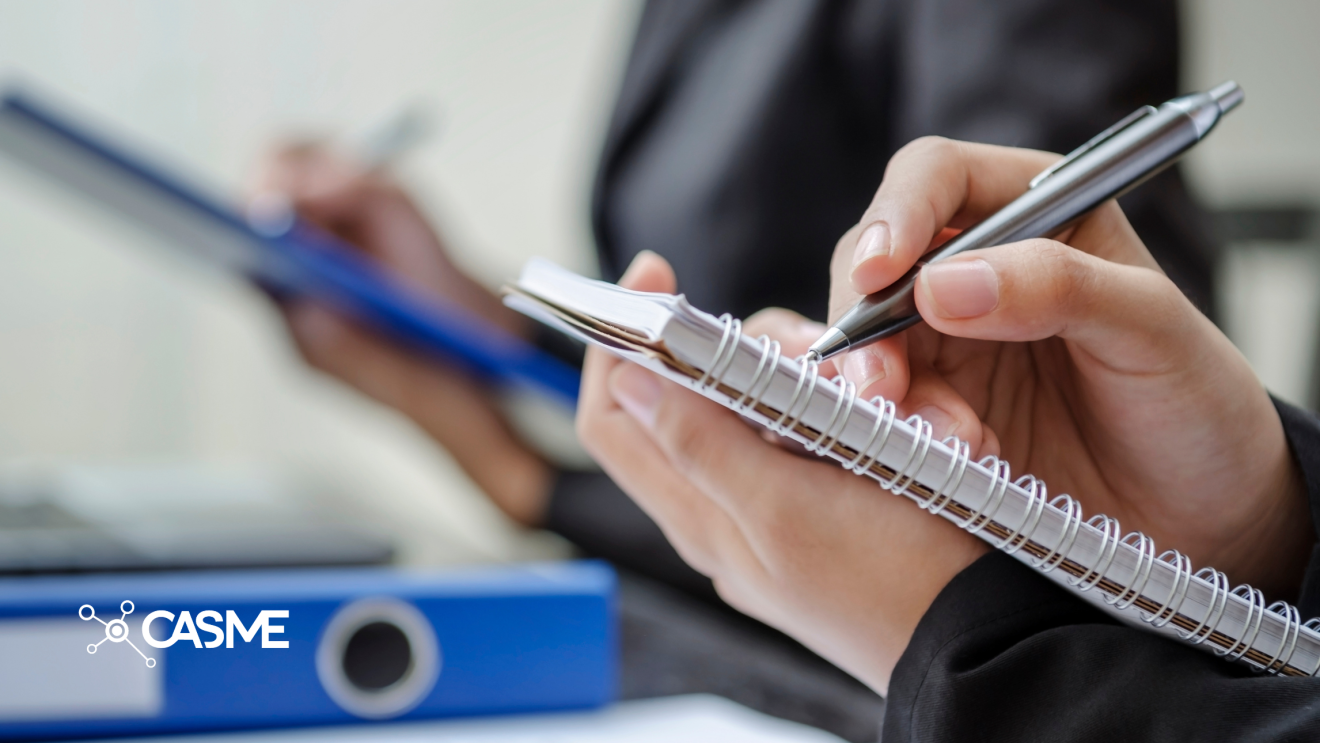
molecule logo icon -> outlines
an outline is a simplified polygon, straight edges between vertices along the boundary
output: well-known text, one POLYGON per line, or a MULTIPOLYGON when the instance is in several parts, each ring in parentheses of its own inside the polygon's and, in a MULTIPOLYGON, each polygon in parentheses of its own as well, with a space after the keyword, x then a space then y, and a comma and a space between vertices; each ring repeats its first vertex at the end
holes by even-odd
POLYGON ((88 654, 95 654, 99 646, 108 640, 114 643, 126 642, 145 659, 147 668, 153 668, 156 664, 155 658, 147 657, 129 638, 129 627, 125 620, 128 615, 134 613, 135 605, 131 600, 126 600, 120 603, 121 617, 107 622, 97 617, 94 608, 88 604, 82 605, 77 612, 79 616, 83 621, 95 620, 104 625, 105 637, 98 642, 87 646, 88 654))

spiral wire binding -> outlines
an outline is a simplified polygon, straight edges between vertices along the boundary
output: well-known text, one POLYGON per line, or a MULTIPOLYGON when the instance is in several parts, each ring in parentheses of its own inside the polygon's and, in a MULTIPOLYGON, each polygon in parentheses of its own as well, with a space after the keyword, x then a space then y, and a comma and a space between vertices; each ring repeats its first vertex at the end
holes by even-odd
POLYGON ((1117 609, 1124 610, 1132 606, 1141 595, 1149 581, 1151 570, 1156 559, 1153 540, 1139 532, 1131 532, 1123 538, 1121 543, 1133 547, 1138 554, 1137 563, 1134 568, 1132 577, 1129 579, 1126 591, 1111 597, 1105 597, 1106 602, 1117 609))
POLYGON ((1234 589, 1231 594, 1247 601, 1250 609, 1244 622, 1244 629, 1242 637, 1238 638, 1234 645, 1221 651, 1216 648, 1216 653, 1225 656, 1234 661, 1241 659, 1250 648, 1259 632, 1265 609, 1264 597, 1262 592, 1248 585, 1241 585, 1234 589))
MULTIPOLYGON (((957 490, 965 474, 967 466, 970 460, 970 444, 952 436, 944 439, 942 443, 954 451, 954 457, 951 458, 949 470, 940 486, 932 490, 932 495, 925 501, 918 504, 932 514, 938 514, 952 501, 952 497, 947 494, 957 490)), ((893 402, 885 402, 892 411, 893 402)))
POLYGON ((1199 645, 1210 635, 1226 608, 1229 594, 1229 582, 1225 574, 1211 567, 1206 567, 1196 573, 1195 577, 1212 585, 1213 590, 1206 615, 1194 629, 1188 632, 1179 631, 1180 637, 1193 645, 1199 645))
MULTIPOLYGON (((1267 612, 1282 618, 1285 627, 1278 648, 1261 669, 1276 674, 1288 666, 1296 650, 1302 628, 1320 633, 1320 617, 1301 623, 1297 608, 1281 600, 1267 607, 1262 592, 1246 584, 1231 589, 1226 574, 1208 567, 1193 574, 1190 558, 1173 549, 1156 556, 1153 540, 1137 530, 1123 536, 1118 520, 1097 514, 1084 522, 1102 534, 1096 563, 1083 574, 1066 580, 1081 593, 1091 590, 1107 578, 1120 546, 1133 547, 1138 557, 1129 580, 1119 584, 1120 592, 1102 597, 1115 610, 1128 610, 1142 596, 1157 561, 1174 569, 1174 583, 1166 601, 1152 612, 1138 611, 1139 618, 1157 629, 1167 626, 1180 612, 1193 579, 1211 586, 1210 604, 1203 619, 1191 630, 1175 628, 1179 638, 1198 646, 1218 630, 1231 596, 1241 599, 1249 606, 1241 635, 1227 648, 1210 645, 1212 652, 1233 661, 1241 660, 1253 647, 1267 612)), ((1032 567, 1047 574, 1067 561, 1083 522, 1082 506, 1068 494, 1049 499, 1045 482, 1027 474, 1012 482, 1008 461, 989 455, 977 463, 993 474, 981 505, 957 525, 975 535, 994 521, 1011 483, 1027 492, 1030 498, 1020 524, 996 545, 1010 555, 1032 542, 1047 506, 1061 512, 1065 523, 1058 540, 1042 557, 1028 557, 1032 567)), ((884 488, 902 496, 909 493, 932 448, 933 426, 916 414, 904 421, 918 432, 904 460, 888 481, 872 470, 892 436, 897 418, 896 404, 878 395, 867 402, 877 410, 867 441, 842 467, 860 475, 870 474, 884 488)), ((818 357, 798 356, 799 371, 793 393, 778 417, 766 424, 773 432, 786 436, 800 424, 821 384, 818 357)), ((938 515, 952 502, 971 462, 970 443, 951 435, 941 442, 954 453, 942 482, 926 498, 913 496, 922 509, 938 515)), ((746 388, 729 406, 737 412, 746 413, 756 408, 770 388, 782 357, 782 345, 763 335, 755 340, 762 346, 759 360, 746 388)), ((860 401, 856 385, 836 376, 836 400, 827 424, 805 448, 823 456, 836 447, 860 401)), ((727 314, 718 318, 724 329, 710 365, 695 384, 700 391, 713 392, 733 365, 741 339, 741 322, 727 314)), ((1320 666, 1309 674, 1320 675, 1320 666)))
POLYGON ((1297 640, 1300 634, 1300 617, 1297 608, 1283 601, 1277 601, 1266 610, 1285 617, 1285 631, 1280 640, 1279 649, 1266 665, 1265 669, 1270 672, 1276 673, 1288 664, 1296 648, 1297 640))
MULTIPOLYGON (((846 428, 848 420, 856 406, 857 389, 855 384, 847 381, 842 381, 842 387, 829 421, 823 429, 819 437, 805 447, 810 452, 823 455, 833 447, 846 428), (837 425, 837 433, 833 433, 836 427, 836 421, 839 421, 837 425), (842 420, 839 420, 841 411, 843 411, 842 420)), ((843 380, 841 376, 833 380, 836 384, 843 380)))
POLYGON ((1033 533, 1046 505, 1047 493, 1045 483, 1031 475, 1024 475, 1014 484, 1028 490, 1030 499, 1021 524, 996 546, 1007 554, 1013 554, 1019 550, 1029 541, 1028 535, 1033 533), (1021 541, 1016 541, 1021 535, 1021 541))
POLYGON ((1157 560, 1175 566, 1175 577, 1173 586, 1168 599, 1160 609, 1149 616, 1142 614, 1142 619, 1157 628, 1166 626, 1179 611, 1186 597, 1186 593, 1192 576, 1190 559, 1176 550, 1169 550, 1161 555, 1157 560))
POLYGON ((1055 498, 1050 505, 1065 513, 1065 525, 1060 534, 1059 542, 1043 557, 1032 561, 1033 566, 1043 573, 1049 573, 1060 565, 1064 561, 1072 546, 1081 525, 1082 511, 1079 503, 1069 495, 1064 494, 1055 498))
POLYGON ((991 522, 1001 506, 1011 478, 1009 463, 994 456, 987 456, 978 463, 996 475, 991 479, 984 502, 980 508, 974 511, 959 526, 972 534, 977 534, 991 522))

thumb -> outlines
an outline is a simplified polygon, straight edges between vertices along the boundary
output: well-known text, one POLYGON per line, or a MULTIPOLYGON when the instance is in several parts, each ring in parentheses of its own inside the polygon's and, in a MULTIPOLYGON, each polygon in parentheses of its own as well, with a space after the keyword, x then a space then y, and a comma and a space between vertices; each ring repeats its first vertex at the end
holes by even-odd
POLYGON ((644 250, 637 255, 618 282, 618 286, 636 291, 662 293, 673 293, 677 291, 677 282, 672 267, 664 258, 653 252, 644 250))

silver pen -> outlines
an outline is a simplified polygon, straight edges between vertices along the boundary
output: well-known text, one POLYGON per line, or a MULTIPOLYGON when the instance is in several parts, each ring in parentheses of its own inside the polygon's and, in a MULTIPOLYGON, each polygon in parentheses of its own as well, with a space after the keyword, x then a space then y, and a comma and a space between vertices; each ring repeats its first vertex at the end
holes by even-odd
POLYGON ((838 320, 810 348, 807 355, 822 360, 896 334, 920 321, 914 298, 915 279, 924 265, 970 250, 991 247, 1027 239, 1054 236, 1105 201, 1119 197, 1175 162, 1181 155, 1205 137, 1223 115, 1244 101, 1244 91, 1231 80, 1205 92, 1176 98, 1158 107, 1144 106, 1096 136, 1032 179, 1025 193, 993 215, 922 258, 899 280, 880 292, 866 296, 838 320))

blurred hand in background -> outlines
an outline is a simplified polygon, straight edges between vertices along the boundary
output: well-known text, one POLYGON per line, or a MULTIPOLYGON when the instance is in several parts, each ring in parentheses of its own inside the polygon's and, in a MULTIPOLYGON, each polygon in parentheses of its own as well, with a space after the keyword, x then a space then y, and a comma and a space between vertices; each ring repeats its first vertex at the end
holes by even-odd
MULTIPOLYGON (((294 299, 281 305, 292 337, 306 362, 378 401, 403 412, 452 455, 467 474, 501 510, 518 523, 531 526, 540 522, 552 476, 551 467, 524 443, 508 425, 487 385, 464 372, 429 357, 422 357, 317 304, 294 299)), ((256 192, 284 194, 301 217, 327 230, 373 258, 414 289, 455 304, 513 334, 524 337, 529 329, 526 319, 503 306, 497 295, 465 274, 450 260, 444 242, 404 191, 384 173, 366 168, 319 143, 300 143, 279 147, 263 165, 256 192)))

